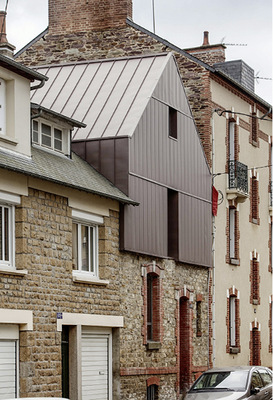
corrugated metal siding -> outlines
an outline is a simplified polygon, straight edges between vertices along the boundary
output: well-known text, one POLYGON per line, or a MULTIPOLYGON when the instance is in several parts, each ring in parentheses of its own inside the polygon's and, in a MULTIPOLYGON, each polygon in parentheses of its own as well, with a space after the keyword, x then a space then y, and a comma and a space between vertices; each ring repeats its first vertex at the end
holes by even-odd
POLYGON ((167 189, 162 187, 138 178, 130 176, 129 181, 130 192, 135 200, 141 204, 136 207, 125 207, 124 244, 125 249, 157 256, 164 257, 167 255, 167 189))

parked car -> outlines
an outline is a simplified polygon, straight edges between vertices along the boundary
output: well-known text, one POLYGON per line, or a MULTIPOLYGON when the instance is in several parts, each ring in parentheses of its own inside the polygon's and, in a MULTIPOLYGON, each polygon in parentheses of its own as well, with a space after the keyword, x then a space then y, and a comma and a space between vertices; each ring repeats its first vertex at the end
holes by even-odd
POLYGON ((256 400, 272 400, 272 382, 273 376, 272 371, 268 368, 260 366, 240 366, 236 367, 214 368, 205 372, 198 378, 184 398, 186 400, 214 400, 218 399, 227 400, 239 400, 243 399, 256 400))

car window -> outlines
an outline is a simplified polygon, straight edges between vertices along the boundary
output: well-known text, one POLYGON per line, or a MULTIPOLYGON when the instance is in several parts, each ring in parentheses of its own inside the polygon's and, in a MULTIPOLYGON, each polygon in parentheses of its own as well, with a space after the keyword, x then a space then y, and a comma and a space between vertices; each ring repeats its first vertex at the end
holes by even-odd
POLYGON ((258 370, 260 374, 263 381, 264 386, 266 386, 272 383, 272 378, 268 371, 265 369, 260 369, 258 370))
POLYGON ((263 387, 263 383, 261 378, 258 372, 258 371, 255 370, 252 375, 251 382, 251 389, 257 388, 261 388, 263 387))
POLYGON ((196 382, 192 387, 191 391, 203 390, 208 389, 217 389, 222 390, 227 389, 237 391, 245 391, 246 387, 248 375, 248 371, 218 371, 216 372, 204 373, 196 382))

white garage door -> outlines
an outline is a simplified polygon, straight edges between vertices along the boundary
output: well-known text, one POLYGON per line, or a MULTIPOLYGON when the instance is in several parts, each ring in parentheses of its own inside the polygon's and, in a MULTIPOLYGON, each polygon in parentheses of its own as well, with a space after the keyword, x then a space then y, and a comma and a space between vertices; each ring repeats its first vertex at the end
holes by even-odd
POLYGON ((112 373, 111 365, 112 361, 111 356, 112 349, 111 348, 111 332, 107 333, 97 333, 91 330, 83 329, 82 334, 82 400, 112 400, 112 381, 111 377, 112 373))
POLYGON ((16 398, 17 374, 17 364, 16 345, 16 341, 0 340, 0 399, 12 398, 16 398))

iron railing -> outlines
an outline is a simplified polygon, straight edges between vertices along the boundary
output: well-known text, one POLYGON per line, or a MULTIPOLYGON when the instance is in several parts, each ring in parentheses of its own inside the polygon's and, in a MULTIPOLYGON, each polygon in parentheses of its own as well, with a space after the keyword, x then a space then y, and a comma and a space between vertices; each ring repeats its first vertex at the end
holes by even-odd
POLYGON ((248 169, 246 165, 238 161, 234 160, 230 160, 229 163, 229 189, 236 189, 246 194, 248 193, 248 169))

